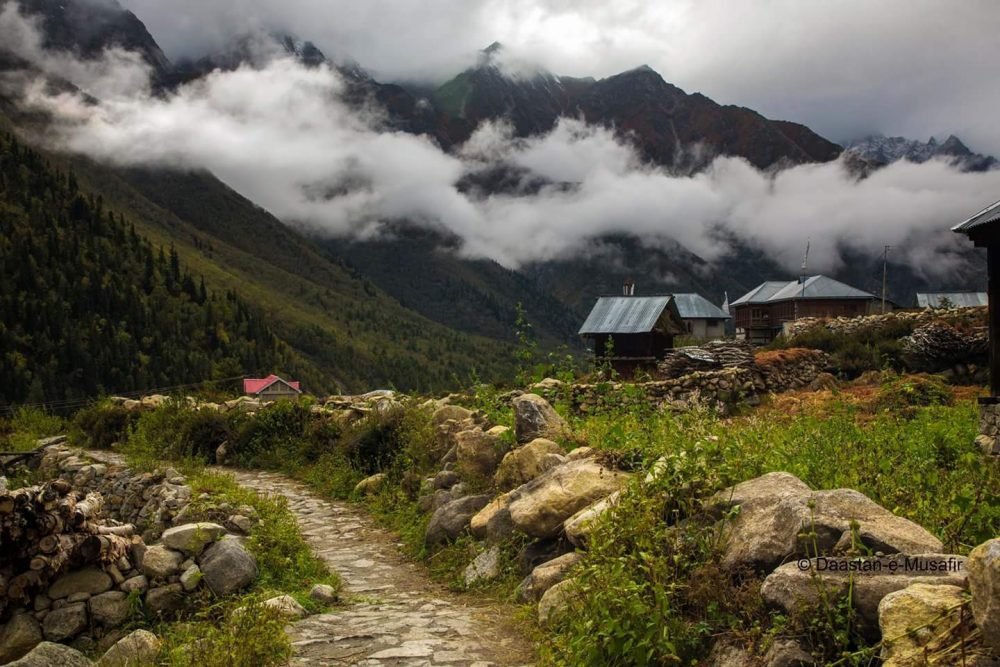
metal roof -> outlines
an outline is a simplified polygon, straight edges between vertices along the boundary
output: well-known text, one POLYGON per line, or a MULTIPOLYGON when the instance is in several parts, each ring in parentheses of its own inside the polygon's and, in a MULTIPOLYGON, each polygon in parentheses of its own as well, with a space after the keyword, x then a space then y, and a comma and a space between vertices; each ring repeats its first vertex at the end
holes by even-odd
POLYGON ((974 229, 990 223, 1000 221, 1000 200, 991 205, 952 228, 953 232, 968 233, 974 229))
POLYGON ((985 292, 936 292, 932 293, 916 293, 917 306, 921 308, 938 308, 942 307, 941 303, 945 300, 953 307, 975 307, 988 305, 988 294, 985 292))
POLYGON ((671 302, 672 296, 616 296, 599 298, 580 330, 578 335, 608 334, 615 333, 620 334, 647 333, 653 330, 664 311, 671 302))
POLYGON ((855 288, 823 275, 816 275, 807 278, 803 281, 797 280, 786 282, 778 282, 770 281, 764 283, 731 304, 732 305, 770 303, 795 299, 873 299, 878 298, 871 293, 855 288))
POLYGON ((770 297, 787 285, 787 281, 768 281, 763 283, 738 299, 730 303, 731 306, 746 304, 766 303, 770 297))
POLYGON ((688 294, 672 294, 681 318, 684 319, 729 319, 731 316, 699 294, 693 293, 688 294))

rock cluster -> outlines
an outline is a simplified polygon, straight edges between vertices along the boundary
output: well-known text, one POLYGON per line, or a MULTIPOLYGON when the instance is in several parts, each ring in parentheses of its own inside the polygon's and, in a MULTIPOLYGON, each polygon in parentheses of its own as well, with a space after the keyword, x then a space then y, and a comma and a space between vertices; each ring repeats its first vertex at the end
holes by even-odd
POLYGON ((128 621, 134 599, 141 601, 148 613, 168 616, 185 605, 185 596, 206 588, 216 595, 226 595, 249 586, 258 575, 257 564, 238 536, 231 535, 225 526, 209 522, 184 523, 192 492, 182 476, 173 471, 155 474, 133 472, 127 468, 88 461, 80 454, 57 445, 44 454, 42 468, 58 479, 88 491, 87 499, 109 498, 103 504, 103 511, 116 518, 150 522, 146 533, 160 541, 149 545, 142 537, 118 530, 130 541, 122 555, 111 562, 97 561, 82 568, 68 560, 59 574, 41 590, 33 590, 28 602, 20 607, 8 607, 0 633, 0 664, 14 660, 23 665, 44 664, 58 654, 68 656, 61 661, 73 665, 72 649, 52 646, 47 643, 66 644, 83 651, 107 650, 101 665, 136 664, 136 656, 148 655, 159 643, 147 636, 134 633, 125 637, 120 628, 128 621))

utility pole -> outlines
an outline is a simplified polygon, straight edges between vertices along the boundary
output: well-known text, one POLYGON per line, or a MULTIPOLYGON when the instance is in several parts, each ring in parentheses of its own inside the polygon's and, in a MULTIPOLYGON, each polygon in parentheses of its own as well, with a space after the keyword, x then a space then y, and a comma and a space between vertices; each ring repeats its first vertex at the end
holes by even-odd
POLYGON ((882 293, 882 300, 881 311, 884 315, 886 311, 887 272, 887 257, 891 247, 890 245, 884 245, 883 262, 883 270, 882 293))

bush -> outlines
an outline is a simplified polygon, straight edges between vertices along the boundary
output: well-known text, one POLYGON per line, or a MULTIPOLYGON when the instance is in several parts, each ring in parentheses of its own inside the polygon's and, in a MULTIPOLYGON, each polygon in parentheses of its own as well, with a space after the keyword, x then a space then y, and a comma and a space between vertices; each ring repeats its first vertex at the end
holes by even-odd
POLYGON ((73 443, 81 447, 91 449, 111 449, 115 444, 123 442, 138 419, 138 413, 127 410, 122 406, 116 405, 109 402, 102 402, 79 411, 73 418, 71 436, 73 443))
POLYGON ((233 417, 231 423, 233 434, 228 447, 228 457, 237 464, 245 467, 282 468, 304 460, 303 453, 309 446, 304 437, 310 417, 309 407, 304 403, 282 400, 269 405, 252 415, 240 414, 233 417))
POLYGON ((395 458, 408 445, 403 427, 406 413, 402 408, 384 411, 375 411, 348 427, 337 445, 338 450, 351 465, 366 474, 372 474, 392 465, 395 458))
POLYGON ((936 405, 951 405, 954 401, 953 394, 942 380, 924 375, 913 375, 888 379, 880 388, 875 403, 875 408, 883 410, 898 411, 904 414, 912 414, 912 408, 916 407, 936 405))

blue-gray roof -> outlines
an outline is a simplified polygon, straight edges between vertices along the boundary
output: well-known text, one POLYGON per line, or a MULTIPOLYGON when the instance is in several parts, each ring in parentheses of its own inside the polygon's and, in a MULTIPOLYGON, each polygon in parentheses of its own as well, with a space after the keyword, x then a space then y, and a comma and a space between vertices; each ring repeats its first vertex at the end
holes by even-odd
POLYGON ((968 233, 974 229, 990 223, 1000 221, 1000 200, 991 205, 951 229, 955 232, 968 233))
POLYGON ((795 299, 873 299, 878 298, 871 293, 855 288, 823 275, 816 275, 807 278, 803 281, 796 280, 785 282, 779 282, 769 281, 764 283, 731 304, 732 305, 770 303, 795 299))
POLYGON ((975 307, 988 305, 988 294, 985 292, 936 292, 932 293, 916 293, 917 306, 921 308, 940 308, 945 300, 953 307, 975 307))
POLYGON ((670 304, 672 296, 616 296, 599 298, 580 330, 579 335, 648 333, 654 329, 661 316, 670 304))
POLYGON ((677 307, 679 314, 682 319, 729 319, 730 315, 725 312, 719 307, 715 305, 699 294, 693 293, 688 294, 672 294, 677 307))

